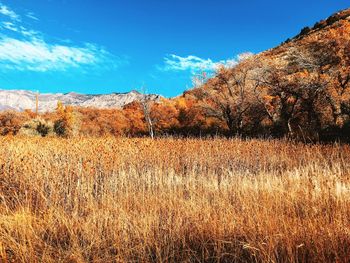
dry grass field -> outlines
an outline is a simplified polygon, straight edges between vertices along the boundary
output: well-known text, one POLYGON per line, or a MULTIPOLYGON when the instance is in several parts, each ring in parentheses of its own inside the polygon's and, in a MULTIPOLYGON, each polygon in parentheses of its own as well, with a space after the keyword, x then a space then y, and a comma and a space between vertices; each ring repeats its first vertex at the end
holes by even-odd
POLYGON ((0 138, 0 262, 350 262, 350 147, 345 145, 307 145, 275 140, 233 140, 159 139, 86 138, 68 139, 45 138, 0 138))

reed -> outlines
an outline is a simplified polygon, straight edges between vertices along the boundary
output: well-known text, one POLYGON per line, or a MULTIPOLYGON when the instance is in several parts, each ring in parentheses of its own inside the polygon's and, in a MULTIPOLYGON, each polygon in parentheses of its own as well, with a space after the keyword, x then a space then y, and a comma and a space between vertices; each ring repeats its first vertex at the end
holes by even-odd
POLYGON ((55 138, 0 138, 0 262, 350 262, 350 147, 346 145, 308 145, 276 140, 215 139, 211 140, 189 139, 169 139, 85 138, 61 139, 55 138))

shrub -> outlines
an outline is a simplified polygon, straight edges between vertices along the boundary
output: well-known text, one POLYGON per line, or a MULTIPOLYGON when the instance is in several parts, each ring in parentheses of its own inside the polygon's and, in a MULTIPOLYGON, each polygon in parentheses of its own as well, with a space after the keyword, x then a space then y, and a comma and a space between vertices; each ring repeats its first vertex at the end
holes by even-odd
POLYGON ((22 124, 25 120, 24 116, 21 115, 11 111, 6 111, 8 112, 4 112, 0 113, 0 134, 1 136, 10 135, 16 135, 19 131, 22 125, 22 124))
POLYGON ((337 16, 333 16, 329 17, 326 21, 327 25, 331 25, 339 20, 339 17, 337 16))
POLYGON ((36 128, 37 132, 43 137, 46 137, 48 134, 50 130, 50 128, 47 124, 40 122, 39 123, 36 128))
POLYGON ((311 31, 312 30, 308 27, 304 27, 301 31, 299 35, 301 36, 305 35, 311 31))
POLYGON ((39 118, 35 118, 25 123, 21 128, 18 133, 19 135, 34 136, 38 136, 45 137, 51 135, 53 135, 53 126, 52 122, 44 120, 45 119, 39 118))
POLYGON ((60 120, 55 121, 54 126, 54 131, 57 135, 62 137, 66 135, 66 126, 64 121, 60 119, 60 120))

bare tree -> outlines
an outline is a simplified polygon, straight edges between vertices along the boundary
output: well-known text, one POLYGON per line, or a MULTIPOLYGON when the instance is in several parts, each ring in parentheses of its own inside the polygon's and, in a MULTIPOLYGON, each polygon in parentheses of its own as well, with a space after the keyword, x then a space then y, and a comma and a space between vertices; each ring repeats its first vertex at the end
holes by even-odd
POLYGON ((230 69, 223 67, 220 68, 213 79, 209 80, 201 89, 201 96, 204 97, 203 101, 202 108, 206 116, 216 118, 225 122, 231 135, 242 135, 247 120, 251 110, 256 107, 256 102, 258 102, 254 97, 250 85, 250 81, 249 77, 253 68, 254 63, 250 61, 254 58, 247 58, 235 67, 230 69))
POLYGON ((145 119, 146 124, 148 129, 149 134, 152 139, 154 139, 154 128, 153 121, 151 117, 151 102, 152 102, 149 95, 147 95, 143 86, 141 90, 142 97, 140 102, 141 102, 142 107, 145 119))
POLYGON ((202 70, 201 72, 195 74, 192 78, 192 84, 194 88, 198 88, 205 84, 205 82, 209 79, 209 75, 206 71, 202 70))

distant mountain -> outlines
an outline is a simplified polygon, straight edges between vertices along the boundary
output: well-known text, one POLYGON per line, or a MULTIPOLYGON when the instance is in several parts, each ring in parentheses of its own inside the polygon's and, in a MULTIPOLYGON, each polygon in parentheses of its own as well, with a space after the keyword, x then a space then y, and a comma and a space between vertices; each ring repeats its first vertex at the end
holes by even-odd
MULTIPOLYGON (((59 93, 49 94, 51 93, 43 94, 39 94, 39 112, 46 112, 55 110, 58 101, 62 102, 64 105, 68 105, 80 107, 107 108, 121 108, 130 103, 135 101, 139 101, 143 98, 142 94, 134 90, 127 93, 117 93, 97 95, 90 95, 74 93, 73 92, 65 94, 59 93)), ((36 93, 34 92, 22 90, 0 90, 0 110, 13 110, 22 111, 26 109, 35 110, 36 98, 36 93)), ((147 99, 156 101, 160 99, 161 95, 147 95, 147 99)))

